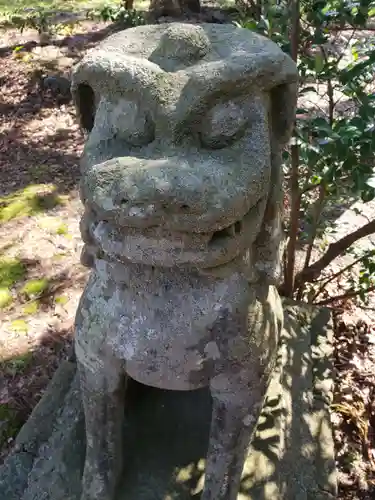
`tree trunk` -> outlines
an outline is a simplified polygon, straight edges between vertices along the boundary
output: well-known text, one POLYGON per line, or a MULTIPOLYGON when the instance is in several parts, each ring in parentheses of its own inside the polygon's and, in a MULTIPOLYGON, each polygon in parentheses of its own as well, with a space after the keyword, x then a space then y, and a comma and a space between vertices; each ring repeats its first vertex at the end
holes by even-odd
POLYGON ((191 14, 200 12, 200 0, 151 0, 150 2, 149 13, 153 20, 157 20, 161 17, 180 17, 191 14))

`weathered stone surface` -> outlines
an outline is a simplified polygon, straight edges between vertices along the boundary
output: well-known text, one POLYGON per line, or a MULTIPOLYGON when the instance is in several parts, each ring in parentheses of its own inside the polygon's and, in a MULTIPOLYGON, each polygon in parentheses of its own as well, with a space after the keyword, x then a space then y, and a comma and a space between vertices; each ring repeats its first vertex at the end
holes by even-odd
POLYGON ((85 419, 86 453, 81 500, 113 500, 126 456, 123 452, 123 415, 128 377, 153 387, 171 390, 190 390, 209 386, 213 400, 203 500, 236 500, 246 452, 260 412, 275 363, 284 314, 275 285, 280 270, 281 214, 282 209, 281 152, 291 133, 296 101, 296 64, 275 43, 250 31, 225 25, 172 23, 140 27, 113 35, 85 56, 72 73, 72 90, 81 122, 89 133, 82 160, 81 196, 86 210, 80 227, 86 247, 83 261, 94 267, 77 310, 75 342, 85 419))
MULTIPOLYGON (((28 486, 37 458, 41 453, 42 448, 47 446, 52 438, 55 444, 61 440, 62 448, 66 445, 69 435, 65 424, 74 425, 75 416, 79 413, 79 409, 82 405, 79 397, 76 391, 79 386, 76 371, 76 364, 68 361, 62 363, 56 373, 49 387, 27 422, 17 436, 14 448, 1 469, 0 480, 0 497, 9 500, 20 500, 28 486), (65 402, 69 405, 67 410, 73 418, 72 422, 65 422, 61 425, 60 415, 65 411, 65 402)), ((57 461, 51 462, 44 461, 44 467, 53 464, 59 469, 57 461)), ((57 450, 50 451, 51 457, 56 455, 57 450)))
MULTIPOLYGON (((287 303, 284 329, 277 363, 244 469, 238 500, 331 500, 336 497, 334 450, 328 410, 332 395, 332 324, 328 310, 287 303)), ((202 486, 211 414, 211 402, 207 389, 188 392, 163 391, 146 387, 143 392, 135 385, 126 414, 124 446, 127 465, 124 470, 123 482, 116 500, 135 500, 198 499, 202 486)), ((0 498, 10 500, 79 500, 80 481, 85 451, 82 407, 74 364, 63 363, 49 389, 18 437, 18 447, 0 469, 0 498)))

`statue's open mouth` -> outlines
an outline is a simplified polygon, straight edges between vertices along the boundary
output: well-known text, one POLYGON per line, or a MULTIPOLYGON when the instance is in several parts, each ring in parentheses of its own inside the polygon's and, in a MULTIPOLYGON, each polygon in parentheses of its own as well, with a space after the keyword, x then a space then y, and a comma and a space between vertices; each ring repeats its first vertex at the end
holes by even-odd
POLYGON ((240 253, 251 245, 259 231, 266 203, 265 196, 240 219, 220 230, 209 232, 187 232, 171 231, 161 226, 155 226, 141 230, 133 227, 116 227, 110 222, 103 220, 96 221, 92 213, 84 216, 82 224, 82 232, 85 242, 98 250, 102 256, 118 261, 127 263, 131 262, 168 267, 188 265, 203 268, 210 268, 225 264, 236 258, 240 253))

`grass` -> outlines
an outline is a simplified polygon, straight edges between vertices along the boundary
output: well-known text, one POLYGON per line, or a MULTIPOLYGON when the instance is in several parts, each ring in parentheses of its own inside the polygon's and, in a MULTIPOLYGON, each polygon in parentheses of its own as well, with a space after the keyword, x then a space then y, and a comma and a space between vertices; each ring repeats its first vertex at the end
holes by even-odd
POLYGON ((96 8, 107 3, 105 0, 39 0, 30 2, 30 0, 12 0, 12 3, 8 0, 0 0, 0 15, 4 13, 19 13, 20 10, 29 9, 56 11, 78 11, 87 8, 96 8))
POLYGON ((0 363, 0 370, 6 375, 13 377, 22 374, 30 365, 32 361, 33 354, 30 350, 26 352, 18 355, 12 358, 7 360, 0 363))
POLYGON ((34 184, 36 185, 31 185, 10 195, 0 198, 0 224, 5 223, 15 218, 25 216, 30 216, 49 210, 62 203, 62 198, 57 194, 56 187, 52 184, 34 184))
POLYGON ((12 408, 7 404, 0 404, 0 447, 4 446, 8 441, 10 439, 14 438, 18 433, 22 425, 22 423, 18 417, 18 412, 12 408))
MULTIPOLYGON (((0 20, 6 21, 10 22, 10 17, 15 16, 23 18, 33 13, 26 9, 35 9, 36 11, 47 12, 67 12, 76 13, 89 10, 97 10, 102 8, 107 5, 113 5, 121 3, 121 0, 39 0, 30 2, 29 0, 0 0, 0 20)), ((141 9, 148 8, 149 2, 142 0, 136 0, 135 3, 136 9, 141 9)))
MULTIPOLYGON (((107 5, 113 6, 121 3, 121 0, 36 0, 32 1, 28 0, 0 0, 0 22, 3 21, 7 24, 12 16, 26 18, 29 13, 27 9, 32 9, 43 12, 79 12, 91 10, 99 10, 107 5)), ((135 0, 134 7, 137 10, 147 10, 149 6, 149 0, 135 0)), ((234 6, 234 0, 217 0, 218 6, 222 8, 234 6)))
MULTIPOLYGON (((2 403, 0 406, 0 449, 10 441, 8 440, 15 438, 23 424, 24 423, 19 412, 11 405, 7 403, 2 403)), ((13 378, 19 375, 23 375, 32 362, 33 354, 29 350, 12 358, 4 361, 4 360, 0 362, 0 371, 5 376, 13 378)))

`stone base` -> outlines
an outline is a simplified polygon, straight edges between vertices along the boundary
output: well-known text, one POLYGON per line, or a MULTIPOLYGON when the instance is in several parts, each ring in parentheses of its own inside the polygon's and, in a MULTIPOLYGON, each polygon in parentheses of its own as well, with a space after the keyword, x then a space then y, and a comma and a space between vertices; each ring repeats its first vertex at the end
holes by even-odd
MULTIPOLYGON (((274 374, 244 470, 239 500, 326 500, 336 498, 336 486, 334 452, 328 409, 332 395, 331 353, 332 329, 329 311, 284 302, 286 323, 280 348, 278 367, 274 374)), ((127 416, 125 449, 127 459, 123 479, 117 500, 178 500, 199 499, 203 484, 204 462, 208 441, 211 403, 208 391, 180 392, 163 391, 141 386, 134 382, 130 385, 129 404, 126 411, 127 416)), ((18 435, 15 448, 0 470, 0 498, 5 500, 79 500, 81 475, 84 459, 84 421, 75 362, 64 362, 56 373, 46 393, 18 435)))

